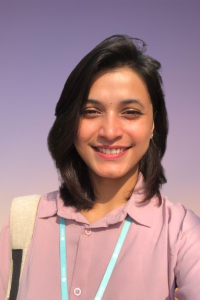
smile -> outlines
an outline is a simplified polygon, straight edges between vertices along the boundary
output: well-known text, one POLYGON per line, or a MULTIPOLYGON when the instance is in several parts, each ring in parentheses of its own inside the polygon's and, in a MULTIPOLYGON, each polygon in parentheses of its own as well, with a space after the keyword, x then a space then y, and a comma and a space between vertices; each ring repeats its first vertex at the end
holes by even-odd
POLYGON ((107 159, 115 159, 120 158, 120 157, 125 155, 125 153, 132 147, 115 147, 117 148, 111 147, 92 147, 97 155, 102 158, 107 159))
POLYGON ((96 148, 97 150, 98 151, 102 153, 109 154, 118 154, 126 150, 128 148, 118 148, 114 149, 102 148, 96 148))

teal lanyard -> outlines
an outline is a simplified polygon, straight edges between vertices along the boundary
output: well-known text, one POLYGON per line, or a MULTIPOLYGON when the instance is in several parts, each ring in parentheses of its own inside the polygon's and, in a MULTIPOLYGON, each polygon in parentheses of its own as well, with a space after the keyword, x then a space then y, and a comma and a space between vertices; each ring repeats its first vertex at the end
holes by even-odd
MULTIPOLYGON (((101 300, 109 281, 116 263, 118 257, 127 234, 129 228, 131 223, 131 218, 127 216, 126 218, 122 229, 116 245, 109 263, 103 278, 101 282, 95 297, 94 300, 101 300)), ((61 287, 62 300, 69 300, 68 291, 67 276, 67 272, 66 251, 66 238, 65 219, 61 217, 60 218, 60 257, 61 287)))

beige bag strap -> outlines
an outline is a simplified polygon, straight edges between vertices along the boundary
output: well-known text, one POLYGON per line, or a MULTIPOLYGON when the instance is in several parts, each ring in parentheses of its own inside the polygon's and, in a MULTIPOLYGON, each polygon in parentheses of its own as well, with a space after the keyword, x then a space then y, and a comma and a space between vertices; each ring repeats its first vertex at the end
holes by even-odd
MULTIPOLYGON (((23 249, 20 277, 21 278, 28 249, 32 238, 37 211, 39 202, 41 195, 30 195, 28 196, 18 197, 13 199, 11 207, 10 220, 10 230, 11 252, 11 256, 12 258, 12 249, 23 249)), ((9 299, 10 295, 12 281, 13 267, 13 262, 11 258, 11 266, 9 280, 7 292, 6 299, 9 299)))

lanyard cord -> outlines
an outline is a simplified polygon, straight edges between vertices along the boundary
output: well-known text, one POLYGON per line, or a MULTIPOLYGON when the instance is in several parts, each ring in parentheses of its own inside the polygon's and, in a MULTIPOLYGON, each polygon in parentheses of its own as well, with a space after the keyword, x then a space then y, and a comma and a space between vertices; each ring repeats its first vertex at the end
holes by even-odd
MULTIPOLYGON (((103 278, 101 282, 95 297, 94 300, 101 300, 109 281, 116 263, 118 257, 127 234, 131 223, 131 218, 127 216, 126 218, 122 229, 116 245, 109 263, 103 278)), ((69 300, 68 291, 67 276, 67 272, 66 251, 66 238, 65 219, 61 217, 60 218, 60 260, 61 284, 61 288, 62 300, 69 300)))
POLYGON ((61 217, 60 218, 60 265, 61 271, 60 269, 61 279, 61 290, 62 300, 69 300, 68 295, 68 289, 67 276, 67 272, 66 253, 66 236, 65 223, 65 219, 61 217))

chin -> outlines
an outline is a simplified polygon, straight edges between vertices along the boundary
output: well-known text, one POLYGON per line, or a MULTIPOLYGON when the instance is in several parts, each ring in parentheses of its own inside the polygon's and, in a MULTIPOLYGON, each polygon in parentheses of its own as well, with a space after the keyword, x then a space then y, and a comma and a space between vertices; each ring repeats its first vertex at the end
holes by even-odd
POLYGON ((104 176, 104 178, 113 179, 117 179, 123 177, 123 175, 110 174, 112 175, 108 174, 110 175, 104 176))
POLYGON ((111 172, 110 171, 108 172, 97 172, 96 174, 100 177, 110 179, 117 179, 123 177, 125 174, 117 172, 113 172, 115 171, 111 172))

